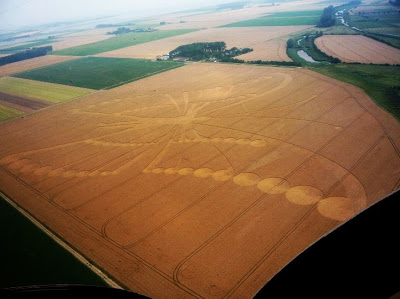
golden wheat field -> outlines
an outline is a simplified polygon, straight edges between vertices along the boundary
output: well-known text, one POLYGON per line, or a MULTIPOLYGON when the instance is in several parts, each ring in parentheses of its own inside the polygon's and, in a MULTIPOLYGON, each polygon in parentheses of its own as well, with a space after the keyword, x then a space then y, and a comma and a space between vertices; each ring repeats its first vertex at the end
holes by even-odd
POLYGON ((379 108, 358 88, 303 69, 203 63, 194 63, 107 91, 102 91, 0 126, 1 145, 0 150, 0 183, 8 195, 117 280, 132 290, 155 298, 168 297, 182 298, 191 297, 251 297, 284 266, 317 239, 386 195, 399 188, 400 168, 400 125, 393 117, 379 108))
POLYGON ((169 52, 182 45, 198 42, 211 42, 222 41, 226 42, 228 48, 236 47, 241 48, 250 47, 253 51, 244 55, 241 59, 250 60, 290 61, 286 54, 286 46, 284 41, 271 41, 271 39, 285 36, 289 34, 303 30, 311 26, 305 26, 279 26, 255 27, 219 28, 207 29, 172 37, 154 41, 103 53, 96 55, 102 57, 144 58, 153 59, 164 54, 168 54, 169 52))
POLYGON ((400 64, 400 50, 378 41, 361 35, 325 35, 316 39, 315 43, 320 50, 331 56, 339 58, 342 62, 358 62, 363 63, 386 64, 400 64))

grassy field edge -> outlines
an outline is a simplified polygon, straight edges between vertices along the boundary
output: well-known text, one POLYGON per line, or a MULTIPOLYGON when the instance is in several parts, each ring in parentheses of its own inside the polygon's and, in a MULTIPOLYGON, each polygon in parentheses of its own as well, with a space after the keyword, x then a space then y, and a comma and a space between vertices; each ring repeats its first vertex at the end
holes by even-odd
MULTIPOLYGON (((13 224, 12 229, 25 228, 20 231, 19 239, 28 235, 32 238, 36 236, 35 241, 40 241, 40 250, 44 252, 52 252, 53 256, 64 257, 67 261, 60 263, 50 258, 40 261, 35 254, 35 247, 30 248, 25 246, 21 247, 17 244, 13 246, 22 249, 18 250, 13 249, 12 253, 14 256, 7 255, 8 260, 18 259, 20 261, 27 257, 31 266, 36 264, 44 271, 48 268, 52 268, 57 267, 58 273, 51 272, 51 281, 47 281, 48 277, 40 272, 34 271, 33 276, 28 275, 29 271, 21 271, 17 268, 19 280, 24 285, 30 284, 69 283, 108 287, 122 289, 122 287, 110 278, 109 275, 99 268, 92 262, 87 259, 77 252, 75 248, 63 240, 47 227, 14 201, 6 194, 0 190, 0 196, 1 214, 6 214, 10 218, 17 218, 12 221, 7 221, 2 216, 2 221, 13 224), (64 271, 69 272, 65 277, 64 271), (8 209, 10 213, 3 213, 8 209), (64 264, 66 268, 60 269, 64 264), (75 273, 79 273, 78 277, 75 273)), ((3 245, 0 252, 4 254, 6 246, 3 245)), ((8 287, 3 284, 5 280, 2 276, 1 283, 2 287, 8 287)), ((7 269, 6 265, 3 260, 3 271, 7 269)))

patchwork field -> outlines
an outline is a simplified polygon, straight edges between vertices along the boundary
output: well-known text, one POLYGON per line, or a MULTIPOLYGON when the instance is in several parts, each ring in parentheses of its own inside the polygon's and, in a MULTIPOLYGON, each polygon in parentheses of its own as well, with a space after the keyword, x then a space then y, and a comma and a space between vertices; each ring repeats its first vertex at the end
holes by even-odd
POLYGON ((2 121, 16 117, 24 114, 23 112, 7 106, 1 104, 1 99, 0 102, 0 121, 2 121))
POLYGON ((31 99, 26 97, 17 96, 5 93, 0 92, 0 104, 7 106, 14 109, 25 112, 30 112, 44 108, 50 105, 51 103, 40 100, 35 99, 31 99))
POLYGON ((149 23, 155 23, 166 22, 166 25, 158 27, 159 29, 166 30, 174 29, 211 28, 262 17, 268 14, 279 12, 286 12, 297 11, 300 9, 309 11, 310 10, 321 10, 327 5, 318 0, 299 0, 301 1, 280 2, 279 5, 258 4, 247 6, 242 9, 222 10, 211 11, 200 13, 189 12, 185 15, 181 13, 179 14, 172 14, 161 16, 163 17, 152 18, 147 21, 149 23))
POLYGON ((170 61, 154 61, 139 59, 109 58, 91 57, 87 57, 58 64, 22 73, 14 74, 15 77, 74 86, 93 89, 108 89, 161 72, 182 66, 182 63, 170 61))
POLYGON ((83 56, 92 55, 108 51, 110 51, 130 46, 148 42, 156 40, 162 39, 173 36, 188 33, 194 31, 191 29, 185 29, 181 30, 165 30, 152 32, 138 33, 129 33, 115 36, 106 40, 91 43, 80 46, 74 47, 68 47, 68 49, 60 50, 52 52, 52 54, 59 55, 83 56))
POLYGON ((34 58, 13 63, 1 66, 0 67, 0 76, 5 76, 41 67, 54 64, 71 60, 78 58, 71 56, 63 56, 47 55, 43 56, 34 58))
POLYGON ((4 53, 4 54, 8 54, 15 53, 15 52, 27 50, 32 47, 36 47, 50 44, 55 41, 53 40, 55 39, 43 39, 45 40, 40 40, 35 42, 29 43, 25 43, 21 45, 17 45, 19 44, 6 48, 2 47, 0 49, 0 55, 4 53))
POLYGON ((97 55, 103 57, 115 57, 138 58, 144 58, 153 59, 158 56, 168 53, 181 45, 197 42, 207 42, 222 41, 226 42, 228 48, 236 47, 240 48, 249 47, 253 49, 253 52, 247 54, 251 59, 256 60, 260 59, 265 60, 282 60, 286 61, 289 58, 285 55, 286 50, 279 49, 281 42, 267 42, 268 40, 279 37, 308 28, 310 26, 282 26, 280 27, 261 27, 239 28, 215 28, 198 31, 183 35, 172 37, 166 39, 155 41, 104 53, 97 55))
POLYGON ((0 92, 7 93, 13 95, 26 97, 39 100, 42 100, 53 103, 58 103, 69 100, 89 94, 93 92, 93 90, 82 88, 73 87, 56 84, 35 81, 16 78, 8 77, 0 77, 0 92))
POLYGON ((97 29, 92 29, 80 31, 64 35, 57 37, 57 41, 51 44, 54 51, 83 45, 96 42, 99 42, 113 37, 113 35, 109 35, 106 33, 110 31, 110 28, 95 28, 97 29))
POLYGON ((286 264, 313 242, 371 204, 400 187, 400 124, 386 112, 380 109, 358 88, 303 69, 220 64, 195 63, 116 88, 91 95, 0 126, 0 135, 4 145, 0 149, 0 185, 3 191, 120 282, 135 291, 153 297, 251 297, 286 264))
POLYGON ((387 45, 367 37, 360 35, 325 35, 316 39, 315 43, 320 50, 331 56, 339 58, 342 62, 358 62, 363 63, 386 64, 400 64, 400 50, 387 45))

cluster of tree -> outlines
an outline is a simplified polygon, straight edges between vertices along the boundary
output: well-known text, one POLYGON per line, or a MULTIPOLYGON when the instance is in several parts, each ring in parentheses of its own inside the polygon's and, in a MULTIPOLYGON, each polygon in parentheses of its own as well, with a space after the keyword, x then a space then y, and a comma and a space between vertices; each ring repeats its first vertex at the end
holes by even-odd
POLYGON ((397 101, 397 102, 400 101, 400 87, 399 85, 397 86, 393 86, 389 88, 388 88, 386 92, 387 96, 397 101))
MULTIPOLYGON (((123 24, 99 24, 95 27, 98 28, 103 28, 114 27, 118 27, 122 25, 123 24)), ((126 26, 131 26, 135 25, 131 23, 127 23, 127 24, 124 25, 126 26)))
POLYGON ((319 49, 315 44, 316 43, 312 42, 313 46, 313 51, 317 53, 321 56, 326 56, 327 60, 331 63, 336 64, 341 63, 341 60, 338 58, 328 55, 324 52, 319 49))
POLYGON ((336 19, 335 14, 335 10, 333 6, 331 4, 329 7, 325 8, 324 9, 319 22, 317 25, 317 27, 330 27, 335 25, 336 19))
POLYGON ((295 45, 294 40, 291 38, 287 40, 287 48, 293 48, 295 45))
POLYGON ((52 46, 44 46, 46 47, 42 47, 32 48, 32 49, 6 56, 2 57, 0 57, 0 66, 3 65, 32 58, 46 55, 48 52, 52 51, 52 46))
POLYGON ((180 46, 169 53, 170 60, 176 57, 183 57, 188 58, 193 61, 205 60, 210 59, 208 60, 227 62, 232 62, 230 58, 250 52, 253 49, 247 48, 240 49, 235 47, 231 49, 226 49, 226 42, 209 42, 203 43, 194 43, 180 46))
POLYGON ((108 32, 107 34, 112 35, 112 34, 117 35, 129 33, 134 32, 153 32, 158 30, 159 29, 151 28, 142 28, 130 29, 126 27, 119 27, 117 30, 112 32, 108 32))
POLYGON ((315 44, 315 39, 323 35, 322 31, 318 32, 318 30, 314 36, 314 34, 306 35, 304 39, 305 39, 306 43, 306 47, 304 50, 312 57, 316 60, 318 60, 313 57, 313 55, 322 58, 319 60, 326 61, 327 61, 334 64, 341 63, 341 60, 335 57, 328 55, 324 52, 319 49, 315 44))

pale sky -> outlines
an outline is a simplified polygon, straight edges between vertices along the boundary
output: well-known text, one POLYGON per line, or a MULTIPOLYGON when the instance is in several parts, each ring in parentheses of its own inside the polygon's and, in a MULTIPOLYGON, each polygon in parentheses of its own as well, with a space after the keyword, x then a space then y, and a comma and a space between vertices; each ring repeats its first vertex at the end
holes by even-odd
POLYGON ((44 24, 59 21, 78 19, 108 15, 125 14, 132 14, 132 20, 139 17, 145 17, 157 14, 200 7, 229 2, 234 2, 234 0, 140 0, 142 1, 134 0, 0 0, 0 29, 10 29, 18 27, 44 24))

